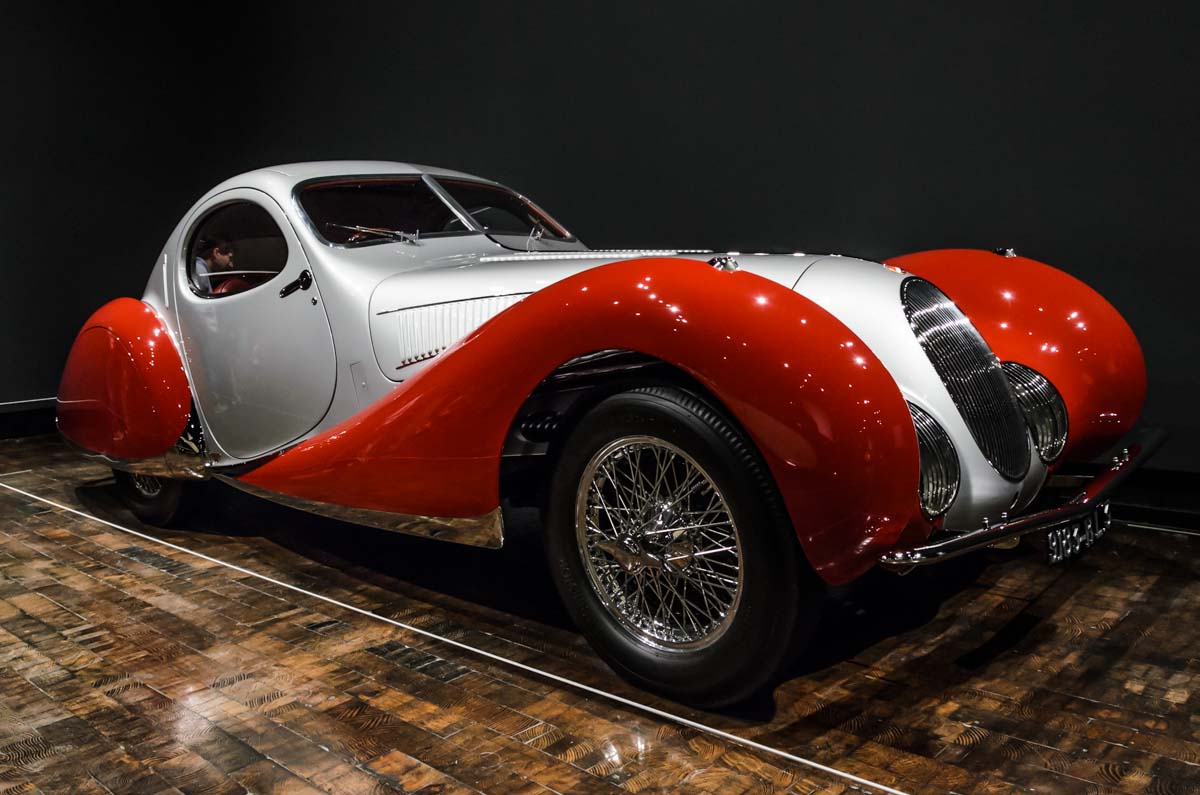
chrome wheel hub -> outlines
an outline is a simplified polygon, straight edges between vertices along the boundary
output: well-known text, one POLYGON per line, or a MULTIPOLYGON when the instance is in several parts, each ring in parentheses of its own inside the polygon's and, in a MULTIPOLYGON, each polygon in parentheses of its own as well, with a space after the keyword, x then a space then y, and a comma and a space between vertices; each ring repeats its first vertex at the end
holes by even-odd
POLYGON ((725 499, 707 473, 687 453, 663 440, 647 436, 629 436, 612 441, 595 454, 585 468, 577 492, 575 517, 577 542, 592 587, 607 611, 640 641, 659 648, 683 650, 708 647, 728 629, 737 610, 743 585, 740 538, 725 499))
POLYGON ((148 475, 136 474, 131 474, 130 478, 136 491, 144 497, 151 498, 158 496, 162 490, 162 481, 157 477, 148 475))

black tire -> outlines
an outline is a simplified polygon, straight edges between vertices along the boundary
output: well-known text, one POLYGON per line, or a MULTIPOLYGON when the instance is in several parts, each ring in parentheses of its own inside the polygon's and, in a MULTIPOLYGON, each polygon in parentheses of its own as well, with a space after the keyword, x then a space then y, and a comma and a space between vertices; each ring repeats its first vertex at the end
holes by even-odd
POLYGON ((121 500, 136 517, 145 524, 159 526, 169 526, 184 513, 185 506, 186 484, 182 481, 143 475, 135 475, 119 470, 113 470, 114 475, 121 500))
MULTIPOLYGON (((743 701, 768 685, 814 626, 819 594, 773 480, 757 452, 741 430, 707 403, 680 389, 664 387, 646 387, 617 394, 602 401, 580 420, 566 442, 553 479, 547 513, 547 551, 554 580, 570 616, 598 653, 620 674, 645 689, 697 706, 716 707, 743 701), (634 439, 656 439, 682 452, 701 470, 727 507, 737 541, 742 575, 736 601, 717 615, 729 616, 712 638, 689 642, 707 645, 682 648, 639 633, 628 615, 620 617, 602 601, 599 567, 615 571, 606 561, 586 563, 576 525, 578 501, 595 506, 581 479, 593 483, 594 457, 634 439)), ((643 528, 621 538, 646 538, 645 529, 660 526, 639 518, 643 528)), ((686 566, 694 565, 695 542, 688 540, 685 549, 686 566)), ((655 563, 654 577, 684 576, 655 563)), ((593 542, 607 538, 583 529, 582 535, 593 542)), ((620 601, 609 592, 609 603, 620 601)), ((652 498, 643 505, 660 505, 652 498)), ((677 525, 688 520, 670 518, 677 525)))

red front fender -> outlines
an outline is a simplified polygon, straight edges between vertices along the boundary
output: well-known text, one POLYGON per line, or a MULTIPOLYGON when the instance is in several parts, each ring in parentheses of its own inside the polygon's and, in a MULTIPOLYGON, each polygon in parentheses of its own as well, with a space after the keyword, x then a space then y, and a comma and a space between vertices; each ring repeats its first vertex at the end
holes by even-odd
POLYGON ((830 582, 844 582, 863 572, 910 527, 928 532, 918 508, 918 451, 908 408, 890 374, 850 330, 813 302, 773 282, 746 272, 724 272, 690 259, 638 259, 598 267, 552 285, 493 318, 427 368, 363 412, 241 477, 249 484, 307 499, 408 514, 477 517, 497 507, 500 452, 516 413, 537 384, 565 360, 603 349, 628 349, 659 358, 688 372, 719 398, 751 435, 775 478, 808 557, 819 573, 830 582))
POLYGON ((1068 441, 1061 460, 1089 458, 1107 449, 1131 429, 1141 412, 1146 392, 1146 372, 1142 351, 1131 328, 1113 306, 1087 284, 1054 267, 1023 257, 1006 257, 982 250, 938 250, 904 255, 887 262, 934 283, 966 313, 1000 359, 1025 364, 1046 376, 1061 393, 1068 411, 1069 428, 1068 441))
POLYGON ((57 395, 57 418, 59 431, 69 440, 85 449, 130 461, 155 457, 168 451, 180 437, 188 421, 191 404, 190 390, 180 357, 165 325, 150 306, 133 298, 119 298, 101 307, 85 322, 70 351, 57 395))

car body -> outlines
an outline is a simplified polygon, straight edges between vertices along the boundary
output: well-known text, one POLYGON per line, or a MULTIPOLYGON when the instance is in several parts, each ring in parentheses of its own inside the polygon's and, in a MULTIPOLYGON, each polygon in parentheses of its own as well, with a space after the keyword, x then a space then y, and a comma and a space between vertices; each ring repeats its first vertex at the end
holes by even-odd
MULTIPOLYGON (((801 562, 794 577, 843 584, 881 563, 902 570, 1037 530, 1058 528, 1062 554, 1089 543, 1108 525, 1097 511, 1114 484, 1153 452, 1157 436, 1134 439, 1121 460, 1070 502, 1046 506, 1048 479, 1116 445, 1137 421, 1145 395, 1145 368, 1136 337, 1116 310, 1095 291, 1063 272, 1010 252, 951 250, 909 254, 881 264, 839 255, 718 253, 692 250, 592 251, 530 201, 495 183, 458 172, 387 162, 325 162, 262 169, 227 180, 202 197, 176 226, 156 262, 142 298, 112 301, 86 322, 68 361, 59 393, 59 431, 77 446, 146 483, 214 477, 280 502, 374 526, 488 547, 503 543, 503 500, 544 505, 563 456, 570 457, 584 418, 620 393, 627 403, 610 423, 652 414, 661 427, 675 411, 693 435, 631 434, 613 459, 577 463, 595 482, 575 498, 580 507, 620 480, 603 474, 642 454, 696 469, 719 505, 732 506, 736 483, 723 489, 705 447, 736 452, 760 477, 758 502, 776 500, 801 562), (705 437, 703 428, 720 426, 727 441, 705 437)), ((630 464, 640 529, 600 543, 589 574, 607 612, 654 656, 642 670, 609 647, 606 657, 634 679, 683 698, 714 703, 727 700, 728 683, 711 685, 702 696, 644 672, 717 642, 700 631, 665 635, 658 619, 624 616, 622 589, 644 574, 665 583, 706 554, 681 531, 669 531, 672 547, 643 548, 638 534, 688 525, 640 479, 647 464, 630 464)), ((594 506, 576 516, 581 546, 600 514, 594 506)), ((713 608, 713 625, 727 626, 733 603, 713 608)))

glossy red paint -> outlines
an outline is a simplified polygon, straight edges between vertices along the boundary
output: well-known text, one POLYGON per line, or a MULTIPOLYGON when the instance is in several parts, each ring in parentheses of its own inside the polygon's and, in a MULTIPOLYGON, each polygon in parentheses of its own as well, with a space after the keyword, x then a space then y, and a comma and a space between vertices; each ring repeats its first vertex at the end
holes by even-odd
POLYGON ((934 283, 965 311, 1000 359, 1019 362, 1039 371, 1055 385, 1067 405, 1069 424, 1068 441, 1061 460, 1090 458, 1108 448, 1130 429, 1141 412, 1146 390, 1146 373, 1142 352, 1134 333, 1116 309, 1088 285, 1058 269, 1026 257, 1006 257, 982 250, 937 250, 899 256, 887 262, 934 283))
POLYGON ((121 298, 104 305, 87 320, 72 346, 58 391, 57 414, 59 431, 69 440, 86 449, 120 459, 137 460, 161 455, 171 448, 185 428, 190 412, 191 400, 188 382, 177 350, 164 323, 149 305, 131 298, 121 298))
POLYGON ((534 387, 558 365, 578 355, 611 348, 633 349, 681 367, 718 396, 753 438, 775 478, 809 560, 829 583, 846 582, 871 567, 880 553, 895 546, 907 529, 906 541, 930 532, 918 506, 918 454, 913 426, 905 402, 887 370, 845 326, 807 298, 749 272, 722 272, 694 259, 655 258, 625 261, 595 268, 541 290, 489 321, 419 374, 365 411, 242 476, 249 484, 308 499, 402 513, 447 516, 479 516, 497 507, 500 451, 517 411, 534 387))

